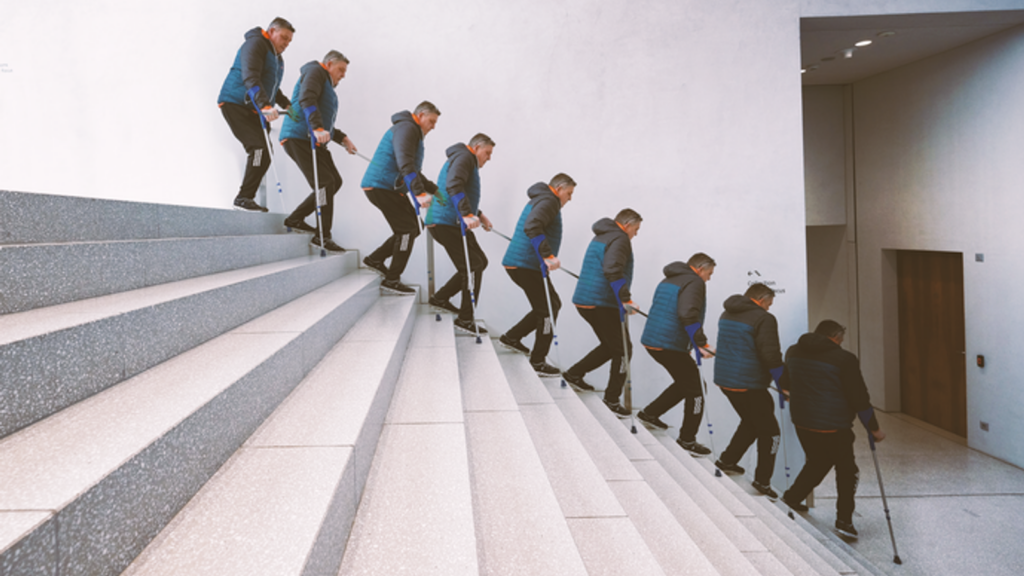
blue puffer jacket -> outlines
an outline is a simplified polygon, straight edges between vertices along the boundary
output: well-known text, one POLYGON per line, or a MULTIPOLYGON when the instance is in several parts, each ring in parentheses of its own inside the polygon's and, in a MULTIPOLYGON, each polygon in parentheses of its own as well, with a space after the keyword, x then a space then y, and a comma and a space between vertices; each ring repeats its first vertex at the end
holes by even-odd
POLYGON ((427 225, 439 225, 460 226, 461 216, 478 215, 481 192, 478 161, 472 150, 462 143, 458 143, 449 147, 446 151, 448 159, 442 168, 437 180, 438 191, 425 219, 427 225), (452 201, 450 197, 463 192, 464 197, 457 207, 452 201))
POLYGON ((391 117, 392 125, 382 138, 362 179, 361 187, 406 192, 404 178, 410 174, 417 174, 421 172, 424 155, 423 133, 410 111, 401 111, 391 117))
POLYGON ((222 86, 217 103, 231 103, 251 107, 252 104, 247 95, 248 91, 257 85, 260 89, 255 96, 257 105, 262 109, 276 102, 287 109, 289 102, 279 90, 284 72, 284 62, 262 29, 258 27, 246 32, 244 42, 237 53, 233 64, 222 86))
POLYGON ((631 301, 630 290, 633 272, 633 257, 630 238, 612 218, 601 218, 591 227, 595 235, 588 247, 572 301, 575 305, 583 307, 597 307, 618 309, 618 302, 610 284, 622 279, 626 280, 618 293, 623 302, 631 301))
POLYGON ((310 119, 313 129, 324 129, 333 134, 338 107, 338 100, 331 77, 321 63, 312 61, 302 67, 299 79, 294 88, 292 101, 299 103, 289 111, 282 124, 280 136, 281 141, 289 139, 310 139, 309 130, 303 110, 311 106, 316 106, 316 111, 311 114, 310 119))
POLYGON ((724 302, 725 311, 719 319, 716 356, 714 364, 714 382, 721 387, 741 390, 766 389, 771 379, 770 369, 783 366, 776 318, 752 300, 742 295, 732 295, 724 302))
POLYGON ((820 431, 831 431, 851 428, 856 413, 871 408, 869 395, 856 357, 825 336, 814 333, 809 333, 802 336, 786 353, 784 387, 790 391, 791 413, 794 424, 803 428, 820 431))
POLYGON ((517 223, 512 239, 502 261, 502 265, 507 268, 526 268, 540 271, 540 264, 530 239, 543 234, 546 238, 540 245, 539 250, 542 257, 557 256, 562 236, 561 202, 548 185, 541 181, 529 187, 528 194, 530 200, 523 210, 517 223))
POLYGON ((691 349, 690 339, 684 327, 697 323, 701 326, 693 337, 698 346, 706 345, 707 339, 703 331, 703 326, 706 307, 706 288, 704 280, 694 272, 690 266, 683 262, 673 262, 664 268, 665 279, 658 285, 648 315, 641 341, 644 346, 650 348, 686 352, 691 349))

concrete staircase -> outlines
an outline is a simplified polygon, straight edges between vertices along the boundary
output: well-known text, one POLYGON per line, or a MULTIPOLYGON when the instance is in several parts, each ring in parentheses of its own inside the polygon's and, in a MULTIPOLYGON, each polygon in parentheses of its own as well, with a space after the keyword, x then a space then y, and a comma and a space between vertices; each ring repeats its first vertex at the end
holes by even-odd
POLYGON ((450 318, 418 306, 415 298, 379 297, 377 275, 358 268, 357 253, 321 258, 308 247, 306 235, 284 234, 281 216, 0 192, 0 575, 395 575, 632 574, 741 575, 878 574, 842 542, 752 491, 748 480, 714 476, 712 460, 691 458, 664 432, 632 431, 591 393, 579 394, 532 373, 526 358, 456 334, 450 318))

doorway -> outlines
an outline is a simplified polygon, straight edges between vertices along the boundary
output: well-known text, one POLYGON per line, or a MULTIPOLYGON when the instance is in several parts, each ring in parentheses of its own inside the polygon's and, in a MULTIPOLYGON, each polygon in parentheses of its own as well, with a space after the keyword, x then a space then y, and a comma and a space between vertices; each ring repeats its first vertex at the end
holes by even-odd
POLYGON ((962 437, 967 435, 963 260, 962 253, 914 251, 897 251, 897 279, 898 287, 900 384, 901 409, 904 413, 962 437))

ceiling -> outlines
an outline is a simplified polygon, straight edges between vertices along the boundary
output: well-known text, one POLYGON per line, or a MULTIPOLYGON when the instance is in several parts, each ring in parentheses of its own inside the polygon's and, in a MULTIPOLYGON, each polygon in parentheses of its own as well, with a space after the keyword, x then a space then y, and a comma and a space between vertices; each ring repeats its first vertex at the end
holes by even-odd
POLYGON ((947 51, 1024 23, 1024 10, 1000 11, 843 17, 805 18, 801 20, 801 54, 803 67, 809 70, 802 75, 803 85, 848 84, 947 51), (855 49, 851 58, 845 58, 842 50, 853 47, 860 40, 873 40, 871 45, 855 49), (884 32, 896 33, 885 37, 878 35, 884 32))

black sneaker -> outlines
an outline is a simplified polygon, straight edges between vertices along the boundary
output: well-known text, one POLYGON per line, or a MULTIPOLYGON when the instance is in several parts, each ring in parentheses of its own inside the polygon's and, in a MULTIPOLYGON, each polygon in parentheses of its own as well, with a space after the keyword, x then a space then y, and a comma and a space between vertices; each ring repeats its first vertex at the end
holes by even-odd
POLYGON ((286 218, 284 222, 287 232, 302 233, 317 233, 316 229, 310 226, 301 220, 294 220, 290 218, 286 218))
POLYGON ((621 405, 618 401, 612 402, 606 399, 602 399, 607 408, 618 416, 622 417, 626 417, 630 416, 631 412, 621 405))
POLYGON ((456 307, 447 300, 442 300, 433 295, 428 301, 428 304, 432 307, 440 311, 449 312, 457 314, 460 313, 460 309, 456 307))
POLYGON ((766 496, 770 500, 774 502, 778 499, 778 495, 772 488, 769 484, 763 484, 754 480, 751 485, 760 493, 766 496))
POLYGON ((745 469, 737 464, 726 464, 720 459, 715 462, 715 466, 724 473, 732 475, 741 475, 745 473, 745 469))
MULTIPOLYGON (((329 252, 336 253, 343 253, 347 251, 337 244, 329 237, 325 237, 323 240, 323 249, 329 252)), ((321 248, 320 240, 319 236, 315 235, 310 239, 310 245, 316 248, 321 248)))
POLYGON ((456 318, 456 319, 453 323, 456 329, 470 335, 474 335, 487 336, 487 330, 479 325, 475 325, 474 321, 470 320, 464 320, 456 318))
POLYGON ((806 512, 809 510, 808 506, 796 501, 791 500, 785 493, 781 499, 783 503, 784 503, 794 511, 799 512, 806 512))
POLYGON ((383 280, 380 285, 380 289, 383 294, 388 295, 408 296, 415 295, 416 291, 415 289, 404 284, 399 281, 395 281, 383 280))
POLYGON ((527 355, 531 353, 530 349, 525 346, 518 340, 514 340, 506 335, 502 334, 499 339, 499 344, 508 349, 517 352, 527 355))
POLYGON ((677 444, 695 456, 699 456, 708 455, 712 453, 710 449, 694 440, 688 442, 677 438, 677 444))
POLYGON ((837 519, 835 523, 835 530, 839 535, 852 540, 858 539, 859 534, 852 522, 845 522, 837 519))
POLYGON ((236 197, 233 204, 233 208, 236 210, 259 212, 268 212, 268 209, 257 204, 253 199, 241 197, 236 197))
POLYGON ((594 387, 585 382, 582 376, 578 376, 564 371, 562 375, 564 379, 568 382, 568 384, 578 391, 595 391, 594 387))
POLYGON ((388 268, 381 262, 374 260, 368 256, 363 259, 364 265, 380 274, 382 277, 386 277, 388 273, 388 268))
POLYGON ((542 361, 538 363, 530 362, 531 366, 538 375, 542 377, 558 377, 561 373, 559 369, 542 361))
POLYGON ((658 417, 647 414, 644 410, 640 410, 637 414, 637 418, 643 423, 649 427, 651 427, 663 430, 667 429, 669 426, 658 417))

